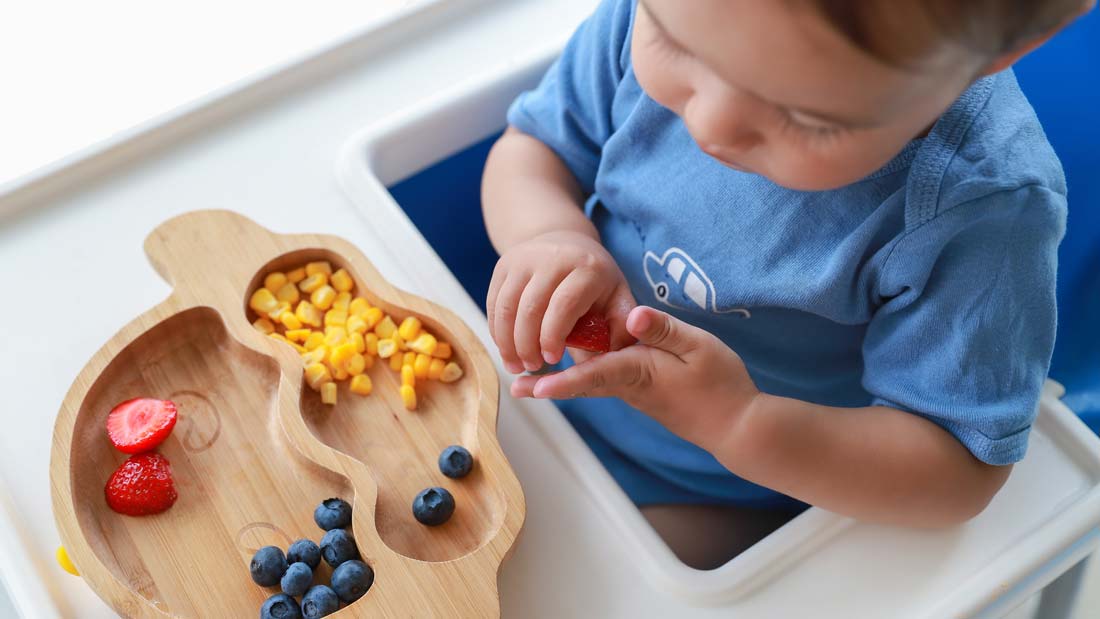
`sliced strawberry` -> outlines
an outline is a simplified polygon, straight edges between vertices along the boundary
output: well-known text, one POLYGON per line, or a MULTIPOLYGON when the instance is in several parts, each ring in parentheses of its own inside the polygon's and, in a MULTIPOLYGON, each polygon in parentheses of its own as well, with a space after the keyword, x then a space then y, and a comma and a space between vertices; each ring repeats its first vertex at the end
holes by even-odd
POLYGON ((118 513, 135 516, 148 515, 162 512, 171 507, 178 498, 171 472, 170 462, 158 453, 143 453, 129 457, 112 475, 105 486, 105 497, 110 508, 118 513))
POLYGON ((118 404, 109 414, 107 420, 107 431, 112 444, 123 453, 134 454, 152 450, 164 441, 172 431, 177 420, 177 407, 172 401, 147 398, 135 398, 118 404))
POLYGON ((608 320, 603 316, 590 310, 577 321, 572 330, 566 338, 565 342, 567 346, 598 353, 608 352, 610 348, 610 333, 608 320))

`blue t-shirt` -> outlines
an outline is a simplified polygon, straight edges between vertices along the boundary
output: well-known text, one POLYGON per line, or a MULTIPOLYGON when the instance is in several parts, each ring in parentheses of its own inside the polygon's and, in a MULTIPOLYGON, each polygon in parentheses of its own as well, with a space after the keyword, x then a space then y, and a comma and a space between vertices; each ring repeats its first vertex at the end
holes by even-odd
MULTIPOLYGON (((508 123, 551 147, 590 195, 585 208, 640 304, 655 306, 717 335, 742 357, 752 378, 762 391, 832 406, 854 407, 881 404, 922 416, 948 430, 981 461, 1002 466, 1022 459, 1054 344, 1056 250, 1065 227, 1066 189, 1061 166, 1010 70, 976 81, 941 117, 926 137, 913 141, 879 171, 837 191, 807 192, 785 189, 758 175, 731 170, 699 150, 680 118, 647 96, 636 81, 629 54, 634 1, 605 0, 578 30, 537 88, 520 96, 508 112, 508 123)), ((759 496, 761 489, 733 476, 708 454, 617 399, 572 403, 571 418, 579 418, 618 453, 651 473, 695 491, 730 500, 759 496)))

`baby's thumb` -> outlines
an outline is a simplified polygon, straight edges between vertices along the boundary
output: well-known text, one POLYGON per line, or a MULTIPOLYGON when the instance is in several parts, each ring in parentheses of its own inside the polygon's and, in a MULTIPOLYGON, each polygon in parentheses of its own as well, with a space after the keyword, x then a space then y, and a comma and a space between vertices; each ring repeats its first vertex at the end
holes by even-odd
POLYGON ((689 325, 666 313, 648 306, 638 306, 631 311, 626 321, 627 329, 640 343, 666 351, 679 357, 683 357, 698 347, 699 339, 696 327, 689 325))

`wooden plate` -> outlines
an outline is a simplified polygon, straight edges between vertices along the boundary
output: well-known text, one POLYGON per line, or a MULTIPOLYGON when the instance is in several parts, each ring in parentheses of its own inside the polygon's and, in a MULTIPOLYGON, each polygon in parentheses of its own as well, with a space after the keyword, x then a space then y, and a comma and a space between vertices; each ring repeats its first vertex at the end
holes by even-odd
MULTIPOLYGON (((525 511, 523 492, 496 439, 499 382, 491 361, 475 335, 449 310, 390 286, 354 246, 336 237, 274 234, 242 216, 226 211, 199 211, 168 220, 149 235, 144 247, 156 270, 175 287, 168 299, 128 324, 95 354, 74 382, 63 403, 55 427, 51 459, 52 502, 61 538, 79 571, 95 592, 124 617, 254 617, 272 591, 253 584, 247 568, 254 550, 269 543, 285 548, 299 537, 319 541, 322 533, 312 521, 313 508, 324 498, 339 496, 353 504, 353 532, 364 560, 373 567, 377 579, 368 594, 332 617, 480 617, 500 615, 496 576, 523 523, 525 511), (300 265, 323 258, 353 274, 357 293, 396 318, 416 314, 427 328, 451 345, 465 375, 452 385, 429 381, 417 385, 418 411, 406 412, 398 395, 398 376, 383 362, 369 370, 375 389, 367 398, 349 393, 342 382, 337 406, 328 408, 303 382, 302 363, 295 350, 254 330, 247 315, 247 300, 266 272, 300 265), (109 510, 104 498, 104 483, 126 456, 111 446, 105 432, 105 417, 116 403, 139 396, 173 399, 180 408, 176 430, 158 450, 170 460, 180 498, 170 510, 156 516, 128 517, 109 510), (454 494, 457 506, 453 519, 439 527, 423 527, 412 518, 411 502, 420 489, 443 485, 454 494), (443 477, 436 464, 440 452, 450 444, 464 444, 475 456, 474 472, 460 481, 443 477)), ((329 571, 323 562, 315 583, 328 583, 329 571)))

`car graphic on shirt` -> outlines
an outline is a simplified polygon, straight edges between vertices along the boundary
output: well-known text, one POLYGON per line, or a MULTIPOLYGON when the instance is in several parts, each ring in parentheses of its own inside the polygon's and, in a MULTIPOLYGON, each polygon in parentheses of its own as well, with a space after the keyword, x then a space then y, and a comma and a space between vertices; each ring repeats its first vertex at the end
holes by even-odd
POLYGON ((701 267, 682 249, 674 247, 667 250, 659 257, 653 251, 647 251, 643 259, 643 269, 657 299, 673 308, 688 310, 701 310, 716 313, 737 313, 746 318, 751 318, 750 312, 743 308, 719 309, 716 304, 716 297, 713 284, 701 267))

